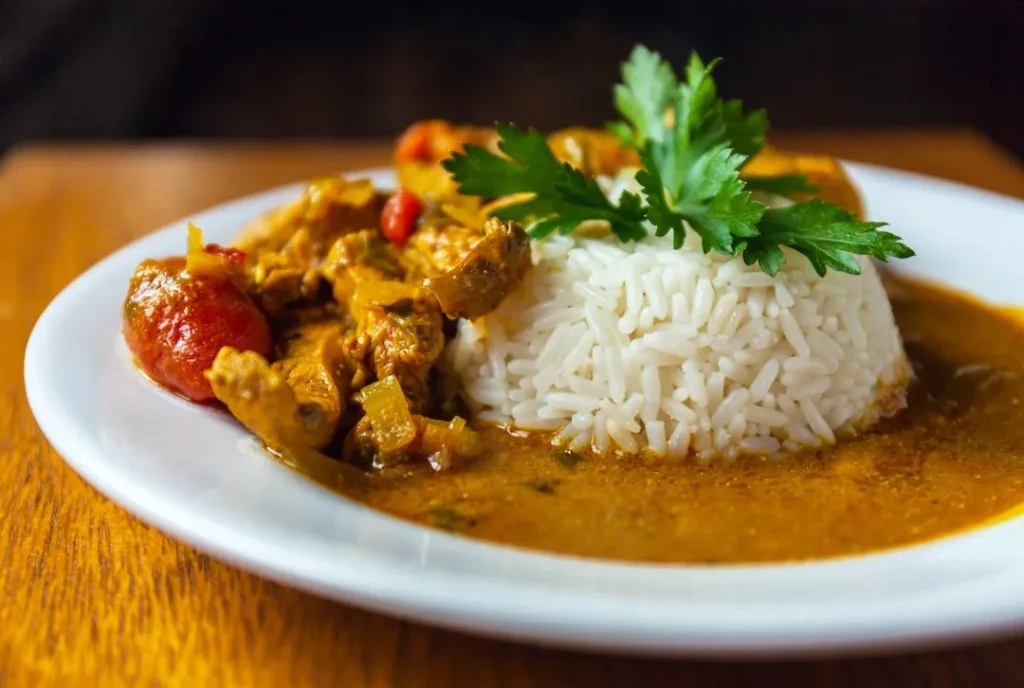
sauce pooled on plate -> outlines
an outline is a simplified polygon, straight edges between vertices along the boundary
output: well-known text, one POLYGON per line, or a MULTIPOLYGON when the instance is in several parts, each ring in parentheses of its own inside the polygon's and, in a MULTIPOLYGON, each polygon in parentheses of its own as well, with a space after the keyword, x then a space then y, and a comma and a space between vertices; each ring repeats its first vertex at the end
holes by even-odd
POLYGON ((864 435, 817 451, 779 459, 744 459, 712 462, 651 460, 636 456, 575 454, 553 450, 542 433, 520 438, 497 428, 484 429, 488 453, 465 467, 438 473, 425 464, 405 465, 370 473, 344 490, 350 496, 388 514, 471 537, 548 552, 610 559, 701 564, 786 561, 859 554, 933 539, 1003 517, 1024 503, 1024 424, 1020 417, 1024 395, 1024 325, 1013 316, 928 285, 901 281, 891 284, 893 307, 917 376, 906 411, 864 435))

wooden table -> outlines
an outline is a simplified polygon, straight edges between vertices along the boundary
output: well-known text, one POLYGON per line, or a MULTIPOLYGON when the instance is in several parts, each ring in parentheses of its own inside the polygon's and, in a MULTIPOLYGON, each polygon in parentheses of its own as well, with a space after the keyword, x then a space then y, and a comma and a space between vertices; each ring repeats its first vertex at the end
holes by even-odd
MULTIPOLYGON (((76 275, 112 250, 154 228, 226 199, 301 178, 386 163, 386 143, 187 144, 35 145, 12 150, 0 163, 0 223, 4 261, 0 274, 0 570, 0 686, 91 685, 198 686, 536 686, 834 686, 919 685, 1024 686, 1024 639, 928 655, 832 662, 753 664, 637 660, 540 649, 476 638, 399 621, 314 598, 226 566, 147 527, 99 495, 69 470, 41 435, 27 407, 22 381, 22 354, 31 327, 46 304, 76 275)), ((778 136, 784 147, 817 151, 934 174, 1024 198, 1024 168, 982 136, 969 131, 908 131, 778 136)))

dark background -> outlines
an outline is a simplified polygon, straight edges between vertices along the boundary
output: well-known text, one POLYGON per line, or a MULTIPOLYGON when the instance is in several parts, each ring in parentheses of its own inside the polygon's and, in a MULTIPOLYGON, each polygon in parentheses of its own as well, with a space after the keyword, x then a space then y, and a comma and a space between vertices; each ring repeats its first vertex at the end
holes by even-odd
POLYGON ((610 88, 631 45, 642 41, 681 65, 690 49, 726 59, 717 74, 722 92, 768 109, 776 129, 957 125, 977 127, 1019 155, 1024 153, 1024 0, 912 0, 885 2, 765 2, 735 0, 659 3, 625 0, 484 2, 271 2, 202 1, 0 0, 0 152, 17 141, 47 139, 196 138, 295 138, 392 136, 412 120, 432 116, 485 124, 499 118, 548 129, 572 123, 599 125, 612 116, 610 88))

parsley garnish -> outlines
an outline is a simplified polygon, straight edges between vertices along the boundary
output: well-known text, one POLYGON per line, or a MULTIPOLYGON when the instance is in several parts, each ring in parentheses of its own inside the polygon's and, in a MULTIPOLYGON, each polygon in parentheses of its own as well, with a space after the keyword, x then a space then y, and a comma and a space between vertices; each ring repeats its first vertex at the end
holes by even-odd
POLYGON ((706 64, 694 53, 686 66, 684 82, 679 81, 671 66, 656 53, 638 45, 622 68, 622 82, 614 88, 614 102, 623 120, 607 125, 623 144, 638 151, 642 167, 635 176, 646 197, 624 192, 616 204, 606 198, 595 181, 567 163, 559 163, 541 133, 531 129, 525 132, 512 125, 496 125, 502 157, 472 144, 443 162, 463 193, 493 198, 524 193, 530 196, 500 207, 495 213, 500 219, 524 222, 535 239, 555 232, 569 234, 586 221, 604 220, 621 241, 637 241, 646 237, 645 220, 659 237, 672 234, 674 247, 682 248, 688 228, 700 237, 703 251, 742 256, 747 265, 757 264, 772 277, 786 260, 783 245, 804 254, 821 276, 828 268, 857 275, 861 271, 855 255, 870 255, 883 261, 915 255, 895 234, 877 230, 886 223, 858 221, 851 213, 818 199, 771 210, 750 195, 755 191, 791 198, 816 191, 804 175, 795 174, 745 179, 739 175, 746 162, 763 148, 769 121, 764 110, 744 113, 741 101, 720 99, 712 74, 719 60, 706 64))
POLYGON ((819 199, 814 199, 807 202, 766 211, 758 225, 759 235, 748 240, 742 247, 744 262, 749 265, 758 262, 763 271, 774 276, 786 259, 780 246, 788 246, 806 256, 819 275, 824 275, 828 268, 852 274, 860 274, 860 269, 854 254, 869 255, 886 262, 889 257, 908 258, 915 254, 895 234, 877 230, 886 223, 857 221, 852 213, 819 199))
POLYGON ((645 215, 640 196, 624 192, 617 206, 607 198, 593 178, 589 178, 571 165, 557 160, 542 134, 532 128, 525 132, 512 125, 498 124, 499 148, 508 158, 498 156, 476 145, 465 145, 465 153, 456 153, 441 163, 460 184, 460 193, 496 198, 523 193, 533 194, 529 199, 500 207, 494 214, 502 220, 512 220, 528 224, 531 237, 541 238, 555 231, 568 235, 585 221, 602 220, 608 222, 613 232, 623 241, 640 240, 647 235, 642 223, 645 215))
POLYGON ((705 153, 690 160, 685 168, 678 166, 674 181, 668 182, 660 176, 661 165, 656 162, 656 154, 653 144, 640 156, 645 167, 635 177, 647 194, 648 218, 655 226, 655 234, 662 237, 671 231, 676 249, 682 247, 685 236, 684 221, 700 236, 704 253, 713 250, 727 254, 734 254, 733 237, 752 237, 757 235, 756 224, 765 211, 765 205, 752 200, 739 176, 739 167, 746 158, 734 152, 721 143, 705 153))
POLYGON ((665 111, 677 96, 676 79, 669 64, 661 60, 660 56, 639 45, 634 51, 629 61, 622 65, 623 83, 615 86, 613 92, 616 107, 630 123, 620 122, 610 123, 609 128, 626 145, 639 148, 646 140, 663 140, 666 130, 665 111))

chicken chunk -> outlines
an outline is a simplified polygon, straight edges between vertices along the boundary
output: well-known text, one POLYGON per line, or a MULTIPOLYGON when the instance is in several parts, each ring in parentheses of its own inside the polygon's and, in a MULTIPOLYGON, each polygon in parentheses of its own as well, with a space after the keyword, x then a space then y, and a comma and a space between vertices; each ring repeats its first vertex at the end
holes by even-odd
POLYGON ((377 380, 394 374, 400 384, 414 413, 425 413, 432 404, 429 377, 432 369, 442 352, 445 343, 441 311, 435 298, 428 290, 410 285, 393 282, 375 282, 368 280, 359 286, 359 291, 353 298, 352 307, 356 312, 359 332, 346 343, 346 351, 367 361, 377 380))
POLYGON ((385 241, 376 229, 365 229, 339 238, 333 243, 321 269, 322 276, 331 284, 335 299, 340 303, 345 303, 352 297, 356 284, 363 279, 392 280, 401 280, 404 274, 394 245, 385 241))
POLYGON ((520 225, 492 218, 485 224, 485 235, 453 266, 444 272, 428 280, 427 285, 436 297, 445 315, 451 318, 477 318, 494 310, 520 283, 532 266, 531 250, 529 237, 520 225))
POLYGON ((317 261, 314 256, 312 241, 306 228, 300 228, 280 251, 268 251, 258 255, 249 267, 249 293, 268 314, 276 314, 296 304, 313 302, 318 294, 322 279, 319 270, 312 267, 317 261))
POLYGON ((485 236, 484 231, 472 227, 449 223, 434 223, 421 228, 411 236, 401 256, 401 260, 411 278, 428 279, 437 277, 459 265, 485 236))
POLYGON ((265 214, 243 228, 235 243, 238 248, 256 257, 268 252, 281 251, 297 232, 305 229, 310 246, 309 256, 312 261, 321 260, 338 237, 358 230, 377 226, 385 197, 376 191, 369 180, 346 180, 341 178, 329 177, 310 182, 299 199, 265 214))
POLYGON ((256 352, 240 352, 230 347, 222 348, 206 375, 217 398, 251 431, 272 448, 300 448, 319 449, 329 444, 336 432, 345 407, 347 393, 343 348, 343 326, 339 320, 327 317, 308 320, 283 331, 278 340, 279 358, 272 364, 256 352))

